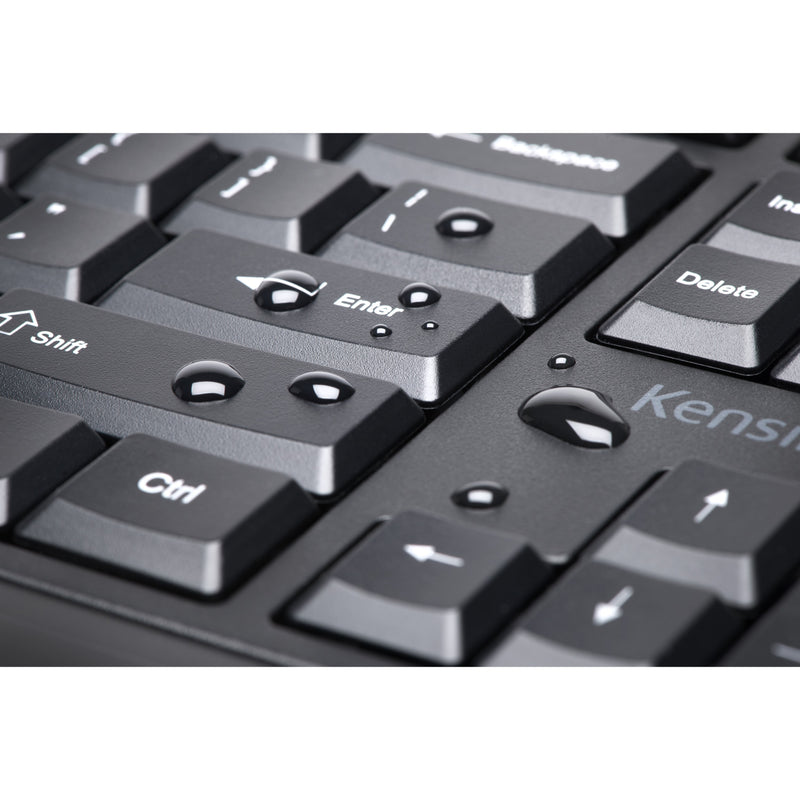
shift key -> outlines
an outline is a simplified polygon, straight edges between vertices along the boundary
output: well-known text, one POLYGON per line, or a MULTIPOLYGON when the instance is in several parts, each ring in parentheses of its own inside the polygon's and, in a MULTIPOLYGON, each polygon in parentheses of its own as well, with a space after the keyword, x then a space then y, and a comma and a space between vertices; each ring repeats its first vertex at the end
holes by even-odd
POLYGON ((26 290, 13 290, 0 297, 0 396, 75 414, 100 433, 117 438, 140 432, 215 455, 287 473, 306 489, 318 495, 329 495, 340 491, 411 433, 422 421, 422 413, 402 391, 390 383, 340 371, 326 372, 313 365, 136 320, 96 308, 26 290))
POLYGON ((722 365, 741 372, 752 372, 760 370, 800 326, 794 312, 800 299, 800 271, 797 267, 728 253, 703 245, 688 247, 600 329, 601 339, 669 353, 704 362, 722 365))

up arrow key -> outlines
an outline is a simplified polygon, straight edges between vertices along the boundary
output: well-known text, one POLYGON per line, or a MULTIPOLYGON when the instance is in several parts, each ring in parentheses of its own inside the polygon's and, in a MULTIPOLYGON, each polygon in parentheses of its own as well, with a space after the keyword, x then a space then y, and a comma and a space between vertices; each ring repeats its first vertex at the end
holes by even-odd
POLYGON ((727 506, 729 498, 729 490, 723 489, 709 495, 704 498, 705 506, 694 516, 694 523, 701 523, 715 508, 719 508, 727 506))

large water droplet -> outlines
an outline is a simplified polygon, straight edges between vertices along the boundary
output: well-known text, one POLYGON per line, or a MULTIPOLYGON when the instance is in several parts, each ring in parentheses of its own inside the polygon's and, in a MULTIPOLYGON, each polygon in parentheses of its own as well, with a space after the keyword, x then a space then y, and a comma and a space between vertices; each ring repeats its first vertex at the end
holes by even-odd
POLYGON ((303 374, 294 379, 289 386, 289 392, 307 401, 319 404, 330 404, 346 400, 354 394, 355 390, 351 384, 343 378, 334 374, 321 371, 316 371, 303 374))
POLYGON ((374 338, 384 338, 389 336, 393 333, 391 329, 384 325, 375 325, 370 331, 371 336, 374 338))
POLYGON ((590 449, 610 448, 620 445, 629 437, 630 427, 612 407, 609 400, 594 390, 571 386, 550 388, 536 393, 527 399, 519 409, 519 416, 526 423, 571 444, 590 449))
POLYGON ((209 360, 189 363, 180 369, 175 376, 172 383, 172 388, 177 397, 186 402, 208 402, 229 399, 239 392, 245 384, 244 379, 234 368, 224 362, 209 360))
POLYGON ((452 238, 469 238, 484 235, 492 230, 493 222, 487 215, 480 211, 470 208, 454 208, 446 212, 440 217, 435 226, 436 230, 442 235, 452 238))
POLYGON ((398 298, 402 305, 409 308, 417 308, 431 305, 439 301, 441 297, 440 291, 431 286, 422 282, 416 282, 408 285, 399 293, 398 298))
POLYGON ((452 502, 460 506, 472 509, 485 509, 497 507, 503 504, 507 498, 509 493, 507 489, 497 483, 488 481, 482 481, 465 485, 451 495, 452 502))
POLYGON ((264 309, 272 311, 286 311, 295 310, 306 306, 313 302, 319 292, 319 282, 309 274, 298 270, 283 270, 274 273, 263 280, 256 290, 254 297, 256 303, 264 309))

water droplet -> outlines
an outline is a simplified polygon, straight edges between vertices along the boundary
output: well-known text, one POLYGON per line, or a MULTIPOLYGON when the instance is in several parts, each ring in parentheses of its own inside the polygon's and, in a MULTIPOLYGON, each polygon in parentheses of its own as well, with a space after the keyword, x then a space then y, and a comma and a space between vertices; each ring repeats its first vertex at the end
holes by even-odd
POLYGON ((172 388, 177 397, 186 402, 208 402, 229 399, 238 393, 245 384, 244 379, 234 368, 223 362, 209 360, 194 362, 187 364, 178 371, 172 383, 172 388))
POLYGON ((416 308, 428 306, 434 304, 440 300, 441 296, 440 292, 433 287, 425 283, 420 282, 416 282, 408 285, 399 293, 398 298, 402 305, 409 308, 416 308))
POLYGON ((497 483, 488 481, 482 481, 465 485, 451 495, 451 500, 457 505, 470 509, 494 508, 503 504, 507 498, 509 493, 507 489, 497 483))
POLYGON ((553 356, 548 360, 547 365, 552 369, 565 369, 573 367, 576 363, 575 358, 567 354, 559 354, 553 356))
POLYGON ((334 374, 321 371, 316 371, 303 374, 294 379, 289 386, 289 391, 296 396, 304 400, 318 404, 330 404, 346 400, 354 394, 355 390, 351 384, 343 378, 334 374))
POLYGON ((487 215, 480 211, 470 208, 454 208, 446 212, 440 217, 435 226, 436 230, 442 235, 452 238, 469 238, 484 235, 491 231, 493 227, 493 222, 487 215))
POLYGON ((536 393, 527 399, 519 409, 519 416, 526 423, 571 444, 591 449, 610 448, 620 445, 629 437, 630 427, 612 407, 608 399, 596 391, 579 387, 565 386, 547 389, 536 393))
POLYGON ((423 330, 436 330, 439 326, 437 322, 433 321, 427 321, 421 325, 423 330))
POLYGON ((309 274, 296 270, 283 270, 274 273, 264 279, 255 291, 254 299, 259 306, 269 311, 288 311, 303 308, 315 300, 320 288, 319 282, 309 274))
POLYGON ((393 333, 391 329, 383 325, 375 325, 370 331, 371 336, 375 338, 384 338, 389 336, 393 333))

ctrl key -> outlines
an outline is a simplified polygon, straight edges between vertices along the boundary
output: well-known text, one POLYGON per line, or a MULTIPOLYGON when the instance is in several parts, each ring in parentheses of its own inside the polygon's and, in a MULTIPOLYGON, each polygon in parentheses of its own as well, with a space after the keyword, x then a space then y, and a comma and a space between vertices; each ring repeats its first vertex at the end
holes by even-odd
POLYGON ((380 525, 315 584, 290 609, 291 620, 439 664, 454 665, 466 660, 528 597, 542 587, 549 571, 522 539, 409 510, 380 525))
POLYGON ((61 488, 15 532, 20 542, 60 551, 209 597, 224 591, 259 564, 267 554, 303 528, 315 515, 315 504, 288 476, 192 450, 144 435, 133 435, 119 442, 61 488))
POLYGON ((536 604, 517 630, 512 633, 489 655, 484 664, 490 666, 593 666, 702 665, 714 658, 734 634, 738 624, 734 615, 709 593, 641 575, 603 564, 589 563, 574 569, 536 604))

